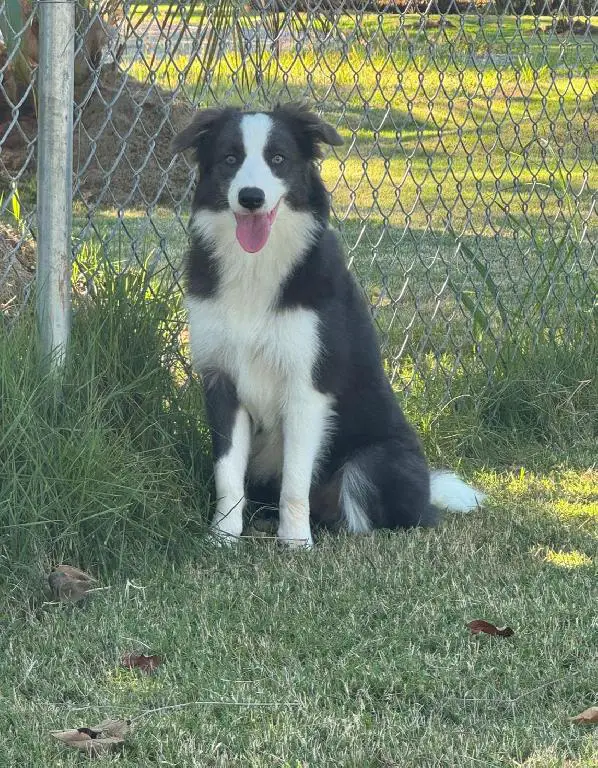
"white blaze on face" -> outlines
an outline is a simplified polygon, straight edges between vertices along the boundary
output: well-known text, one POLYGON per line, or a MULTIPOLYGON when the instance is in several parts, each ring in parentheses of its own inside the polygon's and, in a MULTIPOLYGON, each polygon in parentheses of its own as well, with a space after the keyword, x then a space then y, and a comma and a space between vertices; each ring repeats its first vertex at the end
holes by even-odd
POLYGON ((237 240, 246 252, 255 253, 262 249, 267 241, 276 216, 278 204, 287 190, 281 179, 274 175, 265 157, 265 151, 269 136, 273 126, 273 121, 267 114, 260 114, 242 116, 240 125, 245 156, 241 166, 232 180, 228 192, 228 201, 237 221, 237 240), (239 191, 247 187, 260 189, 264 194, 264 204, 258 211, 248 212, 239 202, 239 191))

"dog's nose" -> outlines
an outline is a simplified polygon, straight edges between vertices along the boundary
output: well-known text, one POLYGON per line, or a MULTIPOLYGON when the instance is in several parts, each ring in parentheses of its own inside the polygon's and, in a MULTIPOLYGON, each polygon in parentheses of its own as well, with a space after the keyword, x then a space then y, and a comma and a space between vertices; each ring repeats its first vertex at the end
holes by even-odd
POLYGON ((262 189, 255 187, 244 187, 239 190, 238 198, 239 204, 244 208, 251 211, 254 211, 260 208, 265 202, 265 195, 262 189))

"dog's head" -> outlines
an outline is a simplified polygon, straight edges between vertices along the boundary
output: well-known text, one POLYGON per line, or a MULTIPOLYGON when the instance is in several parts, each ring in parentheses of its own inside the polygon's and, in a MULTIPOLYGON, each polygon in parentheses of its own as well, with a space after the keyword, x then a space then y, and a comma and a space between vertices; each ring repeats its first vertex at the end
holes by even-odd
POLYGON ((267 242, 281 206, 297 211, 307 211, 323 204, 321 184, 314 161, 321 155, 321 144, 338 145, 343 143, 337 131, 302 104, 277 106, 272 112, 243 112, 235 108, 207 109, 198 112, 191 124, 175 137, 172 147, 175 153, 194 148, 199 168, 199 180, 195 198, 195 207, 216 211, 228 211, 236 220, 236 238, 245 252, 254 253, 260 251, 267 242))

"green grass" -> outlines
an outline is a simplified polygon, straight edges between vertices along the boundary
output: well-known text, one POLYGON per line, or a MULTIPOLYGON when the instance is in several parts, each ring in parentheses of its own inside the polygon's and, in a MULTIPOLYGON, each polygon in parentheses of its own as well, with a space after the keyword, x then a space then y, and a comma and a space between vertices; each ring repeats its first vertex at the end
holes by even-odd
MULTIPOLYGON (((81 758, 52 740, 49 731, 125 716, 137 719, 122 756, 100 760, 121 765, 308 766, 561 766, 596 767, 598 752, 591 730, 572 725, 567 718, 595 703, 598 677, 594 595, 598 570, 598 476, 595 469, 596 401, 593 364, 597 334, 584 332, 585 318, 571 315, 568 338, 547 336, 537 348, 520 350, 513 342, 508 376, 489 380, 461 369, 452 383, 452 405, 440 406, 451 359, 422 359, 404 401, 434 463, 457 467, 490 494, 487 509, 471 516, 449 517, 439 530, 377 534, 363 539, 319 537, 314 553, 281 552, 270 542, 249 540, 233 552, 213 550, 203 537, 211 505, 210 463, 198 385, 186 382, 178 356, 180 309, 176 293, 167 290, 165 275, 133 270, 118 276, 98 267, 90 250, 87 267, 94 275, 95 300, 77 297, 70 359, 61 396, 40 375, 31 317, 0 331, 0 588, 0 766, 79 765, 81 758), (99 575, 101 588, 84 606, 48 603, 43 576, 59 561, 73 563, 99 575), (120 656, 131 649, 163 654, 165 664, 150 678, 118 668, 120 656), (470 637, 465 623, 477 617, 513 626, 516 635, 508 640, 470 637), (458 395, 464 385, 477 391, 475 397, 458 395)), ((515 341, 526 337, 524 323, 513 330, 515 341)), ((408 358, 400 374, 410 376, 408 358)))
POLYGON ((207 483, 211 474, 206 455, 205 428, 200 421, 201 398, 196 384, 182 389, 178 380, 178 345, 172 334, 177 302, 152 296, 155 280, 134 272, 119 277, 97 276, 95 301, 80 300, 77 304, 64 386, 57 395, 52 381, 42 377, 32 318, 26 314, 12 329, 0 328, 0 476, 0 581, 8 578, 9 591, 28 574, 34 563, 63 558, 114 566, 122 564, 133 542, 143 543, 144 552, 154 548, 174 558, 191 535, 201 535, 209 503, 207 483))
MULTIPOLYGON (((215 551, 203 538, 212 503, 211 464, 199 385, 185 376, 182 306, 167 262, 181 263, 187 211, 97 211, 92 220, 97 236, 82 243, 74 280, 94 295, 76 297, 72 342, 63 389, 42 378, 32 316, 0 329, 0 766, 79 766, 82 758, 53 741, 48 732, 128 715, 137 725, 121 757, 98 759, 101 764, 131 765, 393 768, 484 766, 597 768, 595 728, 574 726, 567 718, 598 702, 596 587, 598 572, 598 413, 595 221, 586 220, 594 193, 591 112, 597 73, 593 43, 538 37, 534 20, 451 18, 461 28, 426 34, 440 39, 433 47, 410 25, 420 17, 385 17, 383 31, 396 37, 391 60, 384 57, 378 20, 368 16, 360 31, 341 21, 354 43, 348 62, 330 50, 318 67, 307 55, 298 63, 285 54, 270 72, 269 87, 296 96, 311 90, 349 141, 341 154, 327 156, 323 168, 353 268, 375 306, 389 374, 433 464, 456 467, 490 494, 487 509, 467 517, 449 517, 438 530, 384 533, 357 539, 320 537, 312 554, 280 552, 271 542, 248 540, 235 551, 215 551), (43 582, 50 566, 63 560, 97 574, 102 588, 85 605, 48 603, 43 582), (152 678, 118 668, 121 655, 133 649, 162 654, 166 661, 152 678), (477 617, 514 627, 514 638, 472 638, 465 625, 477 617), (489 52, 518 55, 516 67, 484 60, 489 52), (363 39, 369 40, 375 54, 364 64, 363 39), (554 150, 541 152, 540 137, 554 150)), ((195 88, 196 64, 183 61, 187 94, 195 88)), ((158 83, 169 85, 176 71, 157 70, 158 83)), ((77 205, 76 229, 89 223, 77 205)))
MULTIPOLYGON (((81 759, 50 739, 49 730, 92 724, 106 717, 137 717, 135 730, 120 760, 101 759, 101 764, 208 766, 352 766, 356 768, 403 766, 597 766, 598 752, 593 729, 571 725, 566 718, 597 702, 598 671, 594 601, 598 564, 597 472, 571 469, 546 473, 480 473, 479 478, 491 493, 490 509, 467 518, 451 518, 442 529, 353 539, 323 537, 312 554, 281 553, 271 546, 249 543, 233 553, 207 550, 199 545, 192 561, 174 566, 164 556, 141 564, 135 556, 101 581, 103 588, 84 607, 45 605, 33 613, 23 606, 4 615, 0 646, 0 753, 6 766, 79 765, 81 759), (131 649, 162 654, 166 661, 152 678, 118 668, 121 655, 131 649), (471 637, 464 624, 477 617, 508 624, 516 631, 512 639, 471 637)), ((39 600, 41 584, 31 594, 39 600)))

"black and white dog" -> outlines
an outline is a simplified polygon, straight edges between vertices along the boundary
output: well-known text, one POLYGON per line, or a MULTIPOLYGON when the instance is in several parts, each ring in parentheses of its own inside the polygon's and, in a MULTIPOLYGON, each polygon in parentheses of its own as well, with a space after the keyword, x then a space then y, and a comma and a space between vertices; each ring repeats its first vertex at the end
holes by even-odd
POLYGON ((302 105, 288 104, 268 112, 248 113, 232 108, 200 110, 191 124, 173 140, 174 152, 194 148, 200 171, 192 208, 187 297, 193 365, 202 375, 213 444, 217 506, 212 525, 215 535, 228 541, 242 535, 245 498, 279 506, 278 538, 294 546, 312 546, 311 521, 360 533, 379 527, 404 527, 435 524, 439 507, 463 512, 475 508, 483 496, 450 472, 430 473, 417 436, 404 417, 382 367, 376 335, 365 300, 346 266, 337 237, 329 226, 329 197, 316 166, 321 144, 339 145, 343 142, 336 130, 302 105))

